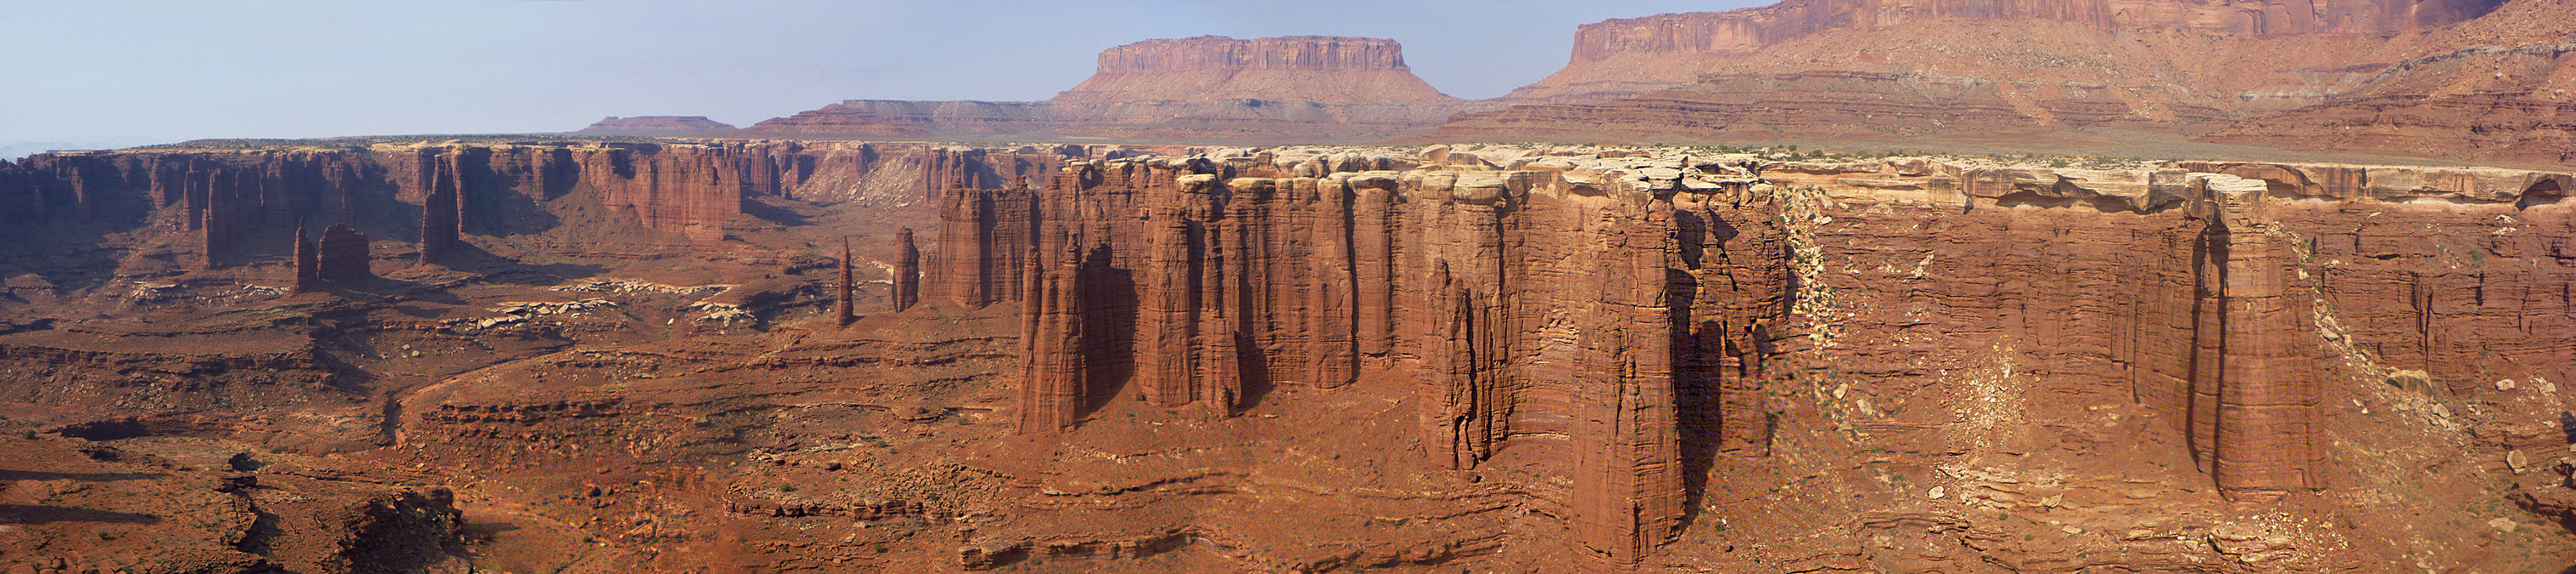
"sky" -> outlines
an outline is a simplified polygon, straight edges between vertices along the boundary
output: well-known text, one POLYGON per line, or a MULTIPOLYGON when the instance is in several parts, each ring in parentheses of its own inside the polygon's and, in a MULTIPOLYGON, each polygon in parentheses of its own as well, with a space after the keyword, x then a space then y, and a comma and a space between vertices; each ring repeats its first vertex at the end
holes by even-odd
POLYGON ((1416 74, 1453 97, 1489 98, 1537 80, 1565 65, 1577 25, 1612 18, 1738 8, 1771 3, 1767 0, 1317 0, 1286 2, 1147 0, 1097 2, 965 0, 0 0, 0 146, 21 142, 141 141, 231 137, 290 138, 365 135, 554 132, 576 130, 605 116, 700 115, 741 126, 847 99, 1026 101, 1045 99, 1090 75, 1100 49, 1146 39, 1197 36, 1340 35, 1397 38, 1416 74))

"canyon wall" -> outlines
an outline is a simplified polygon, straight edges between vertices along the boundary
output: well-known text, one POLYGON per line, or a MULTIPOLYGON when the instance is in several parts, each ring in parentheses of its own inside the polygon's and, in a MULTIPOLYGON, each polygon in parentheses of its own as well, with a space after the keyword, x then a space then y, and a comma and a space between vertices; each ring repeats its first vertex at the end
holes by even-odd
MULTIPOLYGON (((1855 386, 1960 394, 1950 373, 1994 371, 2047 385, 1969 401, 2067 401, 2054 395, 2117 397, 2168 423, 2177 451, 2231 501, 2266 500, 2341 487, 2346 461, 2324 433, 2351 423, 2333 401, 2407 375, 2469 395, 2487 380, 2570 377, 2571 258, 2559 253, 2576 233, 2562 198, 2568 173, 2192 162, 2100 169, 1962 165, 1920 160, 1843 163, 1762 161, 1742 156, 1567 157, 1527 152, 1439 152, 1416 158, 1241 151, 1185 158, 1073 162, 1042 185, 968 191, 946 198, 927 298, 971 306, 1018 300, 1024 306, 1019 433, 1072 430, 1108 401, 1131 400, 1225 417, 1284 386, 1327 391, 1376 377, 1414 382, 1421 460, 1436 468, 1475 469, 1502 463, 1571 480, 1521 486, 1565 521, 1573 548, 1613 564, 1639 564, 1679 530, 1696 477, 1759 469, 1799 383, 1824 372, 1846 377, 1828 403, 1855 386), (2430 225, 2440 238, 2401 254, 2387 233, 2430 225), (2475 258, 2484 270, 2444 269, 2475 258)), ((1892 391, 1829 417, 1880 417, 1906 394, 1892 391)), ((2481 448, 2564 451, 2526 432, 2481 448)), ((1984 444, 2036 438, 1996 426, 1964 439, 1984 444)), ((2018 414, 1972 414, 1970 424, 2023 426, 2018 414)), ((2506 427, 2537 426, 2538 412, 2517 412, 2506 427)))
MULTIPOLYGON (((293 253, 294 241, 285 231, 299 222, 418 245, 422 261, 445 262, 472 236, 501 237, 546 233, 567 224, 547 206, 571 202, 604 208, 604 215, 632 222, 592 229, 606 237, 627 226, 642 231, 630 239, 651 243, 657 236, 701 242, 721 241, 744 214, 746 197, 795 197, 818 201, 926 202, 942 185, 976 185, 1052 169, 1059 156, 1051 150, 973 150, 907 145, 739 142, 553 145, 380 145, 369 148, 285 148, 244 151, 168 150, 42 154, 0 168, 0 223, 22 226, 150 227, 185 231, 185 239, 168 246, 193 270, 293 253)), ((318 253, 324 275, 362 277, 364 266, 346 259, 365 250, 325 235, 318 253)))
POLYGON ((1669 14, 1599 22, 1579 26, 1570 64, 1547 79, 1514 91, 1505 101, 1578 103, 1635 95, 1695 81, 1698 74, 1721 71, 1740 57, 1779 44, 1831 31, 1869 31, 1913 27, 1939 21, 2051 21, 2100 32, 2157 30, 2243 37, 2294 34, 2341 34, 2382 35, 2427 29, 2473 19, 2494 8, 2502 0, 2445 0, 2434 2, 2406 2, 2391 0, 2330 0, 2292 4, 2257 1, 2185 2, 2170 0, 2079 0, 2058 2, 1845 0, 1794 0, 1776 5, 1723 12, 1669 14))
POLYGON ((2561 22, 2572 5, 2562 0, 2327 1, 2298 3, 2117 0, 2050 2, 1811 0, 1717 13, 1668 14, 1584 25, 1566 68, 1495 101, 1510 107, 1464 110, 1422 141, 1550 141, 1769 142, 1784 138, 1900 146, 1939 136, 2006 146, 2041 140, 2135 149, 2135 139, 2087 135, 2085 128, 2136 130, 2187 140, 2338 154, 2356 153, 2563 165, 2575 158, 2567 132, 2576 103, 2566 92, 2573 36, 2561 22))
POLYGON ((932 265, 947 270, 925 295, 968 305, 1017 299, 1025 306, 1020 432, 1044 434, 1073 426, 1104 400, 1130 395, 1150 404, 1229 416, 1283 385, 1334 390, 1367 375, 1417 381, 1424 461, 1439 468, 1475 468, 1508 443, 1527 444, 1545 464, 1575 477, 1574 487, 1547 495, 1573 513, 1580 549, 1614 562, 1634 563, 1677 529, 1682 497, 1681 435, 1715 429, 1681 414, 1678 397, 1715 394, 1760 376, 1763 325, 1776 318, 1783 281, 1774 234, 1710 232, 1712 228, 1754 227, 1770 216, 1738 190, 1681 207, 1640 190, 1555 172, 1423 171, 1407 160, 1359 156, 1291 158, 1261 156, 1092 162, 1070 165, 1042 187, 980 190, 949 197, 942 209, 943 236, 932 265))

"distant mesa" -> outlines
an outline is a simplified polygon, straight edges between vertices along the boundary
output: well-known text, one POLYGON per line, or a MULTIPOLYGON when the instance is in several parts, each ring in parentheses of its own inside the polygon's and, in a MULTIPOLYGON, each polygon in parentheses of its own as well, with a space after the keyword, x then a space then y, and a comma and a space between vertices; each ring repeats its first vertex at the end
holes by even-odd
POLYGON ((1458 111, 1494 107, 1445 95, 1410 72, 1397 40, 1375 38, 1308 36, 1245 39, 1202 35, 1190 38, 1149 40, 1111 48, 1099 54, 1095 76, 1047 101, 1029 102, 849 100, 792 116, 764 121, 743 131, 749 134, 808 137, 893 138, 969 138, 1056 137, 1209 141, 1372 141, 1426 132, 1458 111))
POLYGON ((1461 101, 1438 91, 1410 72, 1395 39, 1307 36, 1241 40, 1219 36, 1201 36, 1189 38, 1149 40, 1111 48, 1099 54, 1096 75, 1053 99, 1059 103, 1249 99, 1331 103, 1408 103, 1449 104, 1461 101))
MULTIPOLYGON (((1968 71, 2014 63, 2016 53, 2053 57, 2077 67, 2131 54, 2104 54, 2103 36, 2145 32, 2139 51, 2184 50, 2151 55, 2177 57, 2173 63, 2195 66, 2208 62, 2210 48, 2237 49, 2227 41, 2300 34, 2330 34, 2362 39, 2423 30, 2470 20, 2495 8, 2504 0, 2314 0, 2296 4, 2240 0, 1960 0, 1944 2, 1897 0, 1786 0, 1775 5, 1722 12, 1683 13, 1610 20, 1579 26, 1570 63, 1556 74, 1501 98, 1516 103, 1601 101, 1692 83, 1703 74, 1800 64, 1862 68, 1879 72, 1908 64, 1897 51, 1917 47, 1968 71), (2015 37, 2008 50, 1949 50, 1969 42, 1987 45, 2015 37)), ((2331 50, 2287 50, 2287 65, 2331 50)))
POLYGON ((2564 24, 2576 0, 2317 0, 2295 4, 2231 0, 1913 1, 1899 0, 1788 0, 1769 7, 1604 21, 1582 26, 1567 67, 1496 101, 1509 107, 1460 114, 1420 141, 1647 141, 1677 143, 1744 141, 1852 141, 1907 145, 1929 138, 2022 143, 2114 130, 2173 140, 2252 145, 2304 151, 2556 163, 2576 163, 2576 101, 2560 87, 2576 75, 2576 37, 2564 24))
POLYGON ((702 116, 652 116, 618 117, 608 117, 574 133, 586 135, 660 136, 706 135, 736 131, 737 127, 702 116))

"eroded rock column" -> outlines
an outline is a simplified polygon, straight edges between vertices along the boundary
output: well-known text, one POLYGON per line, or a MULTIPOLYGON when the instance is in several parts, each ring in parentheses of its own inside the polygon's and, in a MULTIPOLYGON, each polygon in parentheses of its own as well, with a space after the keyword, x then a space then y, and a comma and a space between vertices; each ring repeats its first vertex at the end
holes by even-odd
POLYGON ((897 234, 897 251, 893 268, 891 303, 893 310, 900 312, 909 308, 919 301, 919 267, 920 253, 914 242, 912 229, 907 227, 899 230, 897 234))
POLYGON ((2192 427, 2194 454, 2230 499, 2266 499, 2317 487, 2313 477, 2316 392, 2309 331, 2301 327, 2308 319, 2308 297, 2291 286, 2297 255, 2264 212, 2265 182, 2213 174, 2197 179, 2201 201, 2196 212, 2208 222, 2200 250, 2201 290, 2194 350, 2192 427))
POLYGON ((1644 216, 1626 217, 1605 229, 1597 251, 1596 300, 1582 319, 1581 360, 1575 375, 1581 392, 1573 398, 1576 418, 1574 484, 1571 503, 1575 542, 1582 551, 1616 565, 1635 565, 1671 536, 1683 513, 1683 485, 1673 377, 1674 317, 1669 299, 1668 272, 1673 239, 1670 210, 1659 209, 1644 216))

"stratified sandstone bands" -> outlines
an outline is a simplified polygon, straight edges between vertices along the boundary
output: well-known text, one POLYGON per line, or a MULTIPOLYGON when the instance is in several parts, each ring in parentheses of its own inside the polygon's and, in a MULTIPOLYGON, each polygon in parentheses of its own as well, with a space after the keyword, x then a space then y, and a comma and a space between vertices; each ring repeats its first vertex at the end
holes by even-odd
MULTIPOLYGON (((2576 79, 2576 33, 2561 30, 2554 36, 2527 37, 2526 43, 2501 45, 2473 28, 2451 33, 2479 45, 2399 62, 2328 102, 2234 125, 2206 138, 2211 141, 2272 146, 2305 150, 2360 151, 2415 157, 2476 157, 2557 165, 2576 165, 2576 99, 2565 86, 2576 79)), ((2576 7, 2576 3, 2563 3, 2550 12, 2509 14, 2501 11, 2492 17, 2547 20, 2576 7)))
MULTIPOLYGON (((1966 210, 1942 237, 2066 236, 2040 260, 1977 254, 1996 239, 1973 239, 1966 247, 1909 238, 1929 215, 1891 217, 1846 211, 1852 230, 1839 237, 1818 236, 1826 259, 1951 261, 1960 274, 1928 298, 1949 306, 1940 330, 2001 323, 2005 336, 2050 348, 2040 364, 2022 368, 2067 377, 2097 377, 2175 422, 2194 458, 2229 498, 2257 499, 2328 486, 2323 448, 2324 398, 2348 392, 2354 381, 2385 382, 2402 370, 2432 370, 2436 380, 2473 381, 2507 376, 2565 377, 2567 360, 2534 358, 2570 344, 2521 324, 2532 317, 2557 326, 2573 306, 2557 286, 2572 278, 2540 248, 2569 224, 2559 198, 2568 174, 2511 170, 2183 162, 2139 171, 1984 169, 1905 163, 1773 166, 1764 176, 1787 186, 1815 186, 1848 201, 1894 206, 1946 202, 1966 210), (2400 247, 2398 228, 2437 232, 2441 246, 2400 247), (2458 332, 2477 332, 2477 344, 2458 334, 2439 346, 2425 342, 2458 332), (1970 305, 1963 300, 2006 295, 2011 299, 1970 305), (2515 295, 2480 297, 2487 288, 2515 295)), ((1864 293, 1891 307, 1928 296, 1864 286, 1864 293)), ((1850 367, 1873 373, 1914 370, 1893 365, 1850 367)), ((1857 333, 1893 327, 1845 324, 1857 333)))
MULTIPOLYGON (((1703 296, 1686 278, 1723 258, 1682 258, 1680 218, 1693 220, 1693 252, 1734 247, 1705 231, 1710 220, 1749 226, 1769 218, 1763 207, 1737 203, 1750 179, 1734 179, 1735 195, 1695 202, 1686 216, 1666 200, 1680 183, 1615 182, 1598 172, 1417 169, 1417 159, 1266 152, 1189 158, 1091 161, 1069 165, 1040 189, 956 190, 943 211, 944 240, 932 266, 951 271, 930 295, 968 304, 993 302, 992 288, 1019 281, 1027 316, 1020 431, 1043 432, 1071 426, 1109 397, 1127 395, 1163 407, 1190 407, 1229 417, 1254 397, 1288 385, 1336 389, 1370 373, 1422 381, 1423 455, 1440 468, 1474 468, 1519 436, 1566 436, 1573 443, 1530 442, 1576 479, 1573 491, 1554 494, 1574 509, 1580 547, 1611 562, 1633 564, 1677 529, 1683 499, 1676 363, 1680 355, 1738 357, 1762 346, 1745 327, 1777 316, 1778 305, 1675 305, 1673 299, 1703 296), (1015 277, 995 253, 1029 252, 1015 277), (1712 332, 1682 336, 1702 324, 1712 332)), ((1776 282, 1711 290, 1710 299, 1778 300, 1776 282)), ((1694 374, 1698 382, 1761 376, 1741 372, 1694 374)), ((1764 255, 1740 255, 1747 268, 1778 269, 1764 255)))
MULTIPOLYGON (((1639 564, 1680 529, 1693 462, 1720 450, 1755 457, 1769 452, 1780 406, 1762 383, 1782 360, 1907 382, 1932 376, 1916 353, 1846 349, 1920 324, 1994 339, 2017 361, 2066 385, 2102 387, 2146 406, 2174 425, 2180 457, 2197 462, 2228 499, 2261 500, 2328 487, 2321 406, 2333 381, 2385 378, 2385 367, 2340 356, 2325 317, 2447 307, 2404 297, 2344 298, 2311 234, 2333 230, 2308 214, 2363 209, 2467 210, 2490 218, 2557 202, 2569 176, 2528 171, 2193 163, 2108 170, 1970 166, 1915 160, 1851 163, 1768 162, 1741 156, 1566 157, 1517 152, 1452 153, 1438 148, 1423 157, 1371 157, 1288 150, 1071 163, 1042 187, 958 191, 943 210, 944 244, 930 265, 951 271, 931 295, 970 304, 998 302, 1012 282, 1026 307, 1021 432, 1068 429, 1113 396, 1225 415, 1284 385, 1329 390, 1370 375, 1417 381, 1422 454, 1434 468, 1480 469, 1508 450, 1559 469, 1571 482, 1541 495, 1565 504, 1571 544, 1609 564, 1639 564), (1840 270, 1860 259, 1913 266, 1918 286, 1846 283, 1840 270), (1892 304, 1909 299, 1939 300, 1940 314, 1856 315, 1853 300, 1892 304), (2069 233, 2068 245, 2032 252, 2003 245, 2069 233), (1900 240, 1878 232, 1889 227, 1940 230, 1900 240), (1827 233, 1836 217, 1869 231, 1827 233), (1842 202, 1874 202, 1888 207, 1855 213, 1842 202), (2325 207, 2312 199, 2382 204, 2325 207), (995 253, 1028 253, 1002 266, 995 253)), ((2487 340, 2523 358, 2570 343, 2526 330, 2487 340)), ((2555 296, 2543 312, 2563 319, 2571 300, 2555 296)), ((2530 368, 2560 373, 2574 365, 2541 360, 2530 368)), ((2381 325, 2420 325, 2426 310, 2381 325)), ((2550 207, 2547 226, 2565 227, 2563 209, 2550 207)), ((2565 282, 2563 268, 2536 271, 2565 282)))
POLYGON ((1421 141, 1644 141, 1689 142, 1847 141, 1900 146, 1928 136, 2001 143, 2056 138, 2104 142, 2078 128, 2137 130, 2182 139, 2322 152, 2562 164, 2576 159, 2568 128, 2576 123, 2576 104, 2564 87, 2576 71, 2576 38, 2561 21, 2576 5, 2562 0, 2331 0, 2301 3, 2163 0, 1989 1, 1795 0, 1766 7, 1612 20, 1582 26, 1566 68, 1495 101, 1510 108, 1464 109, 1421 141))
POLYGON ((2206 35, 2253 36, 2296 34, 2377 35, 2426 29, 2463 21, 2486 14, 2503 0, 2442 0, 2428 3, 2393 0, 2326 0, 2296 5, 2250 1, 2188 2, 2173 0, 2070 0, 2035 2, 1968 0, 1937 2, 1901 2, 1889 0, 1793 0, 1775 5, 1724 12, 1685 13, 1603 21, 1578 27, 1571 61, 1562 71, 1504 97, 1507 101, 1577 103, 1636 95, 1695 81, 1698 74, 1721 71, 1759 50, 1826 32, 1849 30, 1929 29, 1932 22, 1971 26, 1974 21, 2035 21, 2067 23, 2082 29, 2102 32, 2170 30, 2206 35))
POLYGON ((1146 41, 1115 47, 1101 52, 1096 75, 1051 100, 1057 104, 1246 98, 1326 103, 1391 102, 1442 104, 1456 102, 1413 75, 1402 59, 1400 44, 1391 39, 1306 36, 1241 40, 1215 36, 1146 41))

